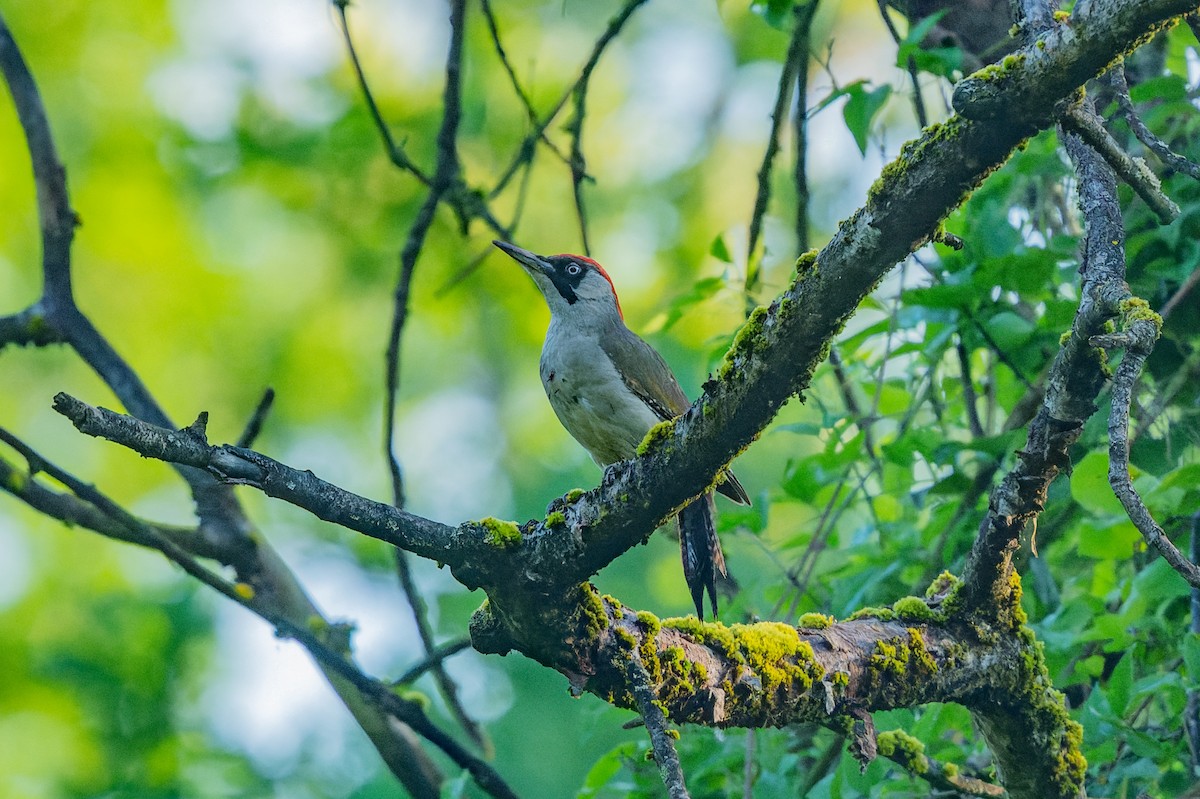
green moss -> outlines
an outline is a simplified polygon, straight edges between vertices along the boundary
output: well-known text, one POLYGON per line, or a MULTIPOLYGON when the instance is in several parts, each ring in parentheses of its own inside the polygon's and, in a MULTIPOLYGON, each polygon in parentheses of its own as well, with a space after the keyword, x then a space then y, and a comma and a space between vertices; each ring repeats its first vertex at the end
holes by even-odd
POLYGON ((800 639, 797 629, 787 624, 772 622, 761 622, 753 625, 732 625, 731 629, 739 652, 746 663, 761 678, 764 692, 769 695, 775 690, 795 686, 806 692, 825 671, 816 661, 814 653, 809 643, 800 639))
POLYGON ((831 676, 831 681, 836 688, 845 690, 849 686, 850 680, 848 672, 836 671, 831 676))
POLYGON ((924 752, 924 746, 922 742, 914 737, 900 730, 891 730, 878 733, 876 739, 879 754, 894 760, 913 773, 919 775, 927 773, 929 769, 929 761, 924 752))
POLYGON ((891 621, 895 620, 896 616, 895 612, 889 608, 872 607, 868 606, 855 611, 847 618, 847 621, 852 621, 864 618, 874 618, 883 621, 891 621))
POLYGON ((560 511, 553 511, 547 515, 545 522, 546 526, 552 528, 565 526, 565 515, 560 511))
POLYGON ((764 306, 758 306, 737 333, 731 346, 717 372, 718 379, 726 380, 744 365, 763 345, 764 322, 768 314, 768 308, 764 306))
POLYGON ((427 695, 415 689, 397 687, 392 690, 399 698, 407 702, 420 706, 422 709, 427 711, 431 709, 432 703, 427 695))
POLYGON ((661 444, 673 434, 675 428, 676 420, 670 419, 659 423, 650 429, 637 447, 636 452, 638 456, 642 456, 653 449, 657 450, 661 444))
POLYGON ((1012 71, 1024 63, 1026 55, 1021 52, 1008 55, 1000 61, 987 65, 974 73, 969 77, 983 81, 996 81, 1006 79, 1012 71))
POLYGON ((638 624, 651 636, 657 636, 661 628, 662 624, 654 614, 647 611, 638 611, 636 617, 638 624))
POLYGON ((930 674, 938 673, 939 668, 936 660, 928 650, 925 645, 923 637, 917 629, 910 627, 906 629, 910 639, 910 650, 912 663, 925 673, 930 674))
POLYGON ((329 627, 328 621, 318 614, 309 614, 305 620, 305 626, 309 632, 316 636, 322 636, 328 631, 329 627))
POLYGON ((477 523, 484 528, 486 541, 491 545, 503 549, 518 546, 521 542, 521 533, 519 527, 513 522, 499 520, 489 516, 482 519, 477 523))
POLYGON ((617 599, 611 595, 605 594, 601 598, 604 603, 614 612, 614 614, 619 616, 623 608, 622 603, 617 599))
MULTIPOLYGON (((795 627, 781 623, 763 622, 755 624, 735 624, 728 627, 719 623, 706 623, 690 617, 663 620, 662 625, 680 632, 734 662, 741 664, 756 676, 757 690, 749 690, 750 682, 739 680, 736 686, 726 679, 719 686, 730 696, 743 701, 758 702, 764 714, 777 709, 777 695, 781 693, 797 693, 807 691, 823 676, 824 670, 816 660, 811 645, 801 638, 795 627)), ((706 671, 697 664, 691 664, 691 674, 681 674, 681 681, 705 683, 708 678, 706 671)), ((668 674, 674 659, 663 658, 668 674)))
POLYGON ((1025 647, 1021 657, 1021 686, 1018 690, 1019 698, 1018 712, 1023 715, 1022 726, 1028 729, 1035 748, 1052 751, 1054 760, 1050 777, 1054 783, 1052 796, 1073 796, 1078 793, 1086 773, 1087 763, 1082 753, 1082 727, 1069 716, 1062 693, 1053 688, 1045 662, 1043 646, 1028 627, 1021 626, 1016 633, 1025 647))
POLYGON ((945 570, 933 580, 926 590, 925 595, 926 599, 932 599, 939 596, 943 597, 943 604, 951 596, 957 594, 962 584, 960 579, 951 572, 945 570))
POLYGON ((886 165, 868 191, 868 204, 880 201, 885 189, 895 186, 903 177, 913 162, 919 160, 928 148, 940 146, 945 141, 958 135, 967 122, 956 116, 944 122, 934 123, 923 129, 921 136, 904 144, 898 156, 886 165))
POLYGON ((662 619, 661 626, 680 631, 698 643, 713 649, 730 658, 736 658, 736 642, 733 634, 729 628, 718 622, 709 623, 701 621, 694 617, 662 619))
POLYGON ((614 627, 613 632, 614 635, 623 647, 631 651, 635 649, 638 645, 637 638, 627 630, 621 627, 614 627))
MULTIPOLYGON (((795 261, 795 269, 798 277, 807 275, 808 273, 817 271, 818 265, 818 255, 819 251, 816 249, 811 249, 803 254, 795 261)), ((791 302, 785 298, 783 302, 791 302)), ((780 310, 785 310, 782 306, 780 310)))
POLYGON ((867 677, 870 688, 881 693, 891 701, 905 702, 909 692, 926 678, 938 671, 938 664, 926 648, 922 636, 917 629, 910 627, 906 630, 907 635, 878 641, 868 663, 867 677))
POLYGON ((1132 297, 1121 301, 1118 305, 1118 309, 1124 328, 1128 329, 1132 324, 1138 321, 1149 321, 1154 325, 1157 331, 1161 331, 1163 321, 1161 316, 1152 310, 1146 300, 1136 297, 1132 297))
POLYGON ((1042 39, 1038 39, 1035 44, 1039 50, 1045 50, 1046 46, 1046 42, 1042 39))
POLYGON ((604 606, 603 600, 594 587, 588 582, 579 587, 576 597, 582 624, 582 632, 589 639, 597 638, 609 625, 610 620, 604 606))
POLYGON ((1027 623, 1027 615, 1022 606, 1023 589, 1019 573, 1014 569, 1009 579, 1009 604, 1007 608, 1009 617, 1014 628, 1028 629, 1023 626, 1027 623))
POLYGON ((564 496, 565 501, 569 504, 575 502, 584 495, 585 491, 579 488, 573 488, 567 492, 564 496))
POLYGON ((1059 9, 1053 12, 1053 17, 1056 22, 1061 23, 1065 23, 1070 19, 1070 14, 1068 11, 1059 9))
POLYGON ((898 618, 907 620, 928 621, 935 620, 938 616, 926 603, 923 599, 913 596, 907 596, 896 601, 893 605, 893 610, 898 618))
POLYGON ((826 629, 834 625, 835 620, 832 616, 818 613, 805 613, 800 616, 798 620, 798 626, 802 628, 813 629, 826 629))
POLYGON ((666 730, 666 734, 670 737, 676 740, 679 740, 680 734, 678 730, 673 728, 666 730))

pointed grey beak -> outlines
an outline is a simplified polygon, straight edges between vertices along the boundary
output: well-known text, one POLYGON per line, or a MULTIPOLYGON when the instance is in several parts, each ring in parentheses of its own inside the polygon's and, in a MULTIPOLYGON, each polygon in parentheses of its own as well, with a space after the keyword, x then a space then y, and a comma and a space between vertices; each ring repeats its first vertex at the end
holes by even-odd
POLYGON ((541 256, 507 242, 495 239, 492 243, 532 273, 548 274, 549 266, 541 256))

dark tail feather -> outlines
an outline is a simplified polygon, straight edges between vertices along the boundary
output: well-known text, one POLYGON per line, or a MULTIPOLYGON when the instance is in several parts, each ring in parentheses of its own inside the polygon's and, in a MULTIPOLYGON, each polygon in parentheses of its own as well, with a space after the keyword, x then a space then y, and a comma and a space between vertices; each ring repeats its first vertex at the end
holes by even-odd
POLYGON ((715 531, 713 495, 711 491, 682 509, 679 514, 680 540, 684 575, 690 589, 698 617, 703 620, 703 599, 706 589, 709 595, 713 618, 717 616, 718 607, 715 584, 717 574, 725 575, 725 563, 719 540, 715 531))

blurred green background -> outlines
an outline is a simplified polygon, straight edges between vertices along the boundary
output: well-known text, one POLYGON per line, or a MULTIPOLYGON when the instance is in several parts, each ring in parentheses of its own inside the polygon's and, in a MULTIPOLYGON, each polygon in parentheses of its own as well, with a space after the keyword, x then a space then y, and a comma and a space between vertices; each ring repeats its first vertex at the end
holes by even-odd
MULTIPOLYGON (((73 248, 77 300, 181 427, 206 409, 213 442, 235 440, 268 385, 278 396, 257 449, 369 497, 390 496, 381 440, 384 354, 399 253, 423 188, 389 163, 355 85, 330 6, 318 0, 185 0, 133 3, 0 1, 2 10, 41 88, 82 225, 73 248)), ((721 532, 740 591, 722 612, 724 621, 848 612, 920 591, 931 576, 962 561, 984 502, 969 479, 1020 445, 1003 421, 1047 363, 1073 310, 1074 240, 1055 186, 1065 170, 1049 135, 1036 139, 951 222, 969 248, 952 256, 928 250, 890 277, 852 322, 840 346, 851 389, 876 421, 865 440, 829 367, 736 465, 756 504, 748 512, 722 505, 721 532), (962 369, 973 367, 985 435, 974 435, 965 422, 962 369)), ((266 624, 206 592, 159 557, 47 519, 0 496, 0 795, 7 797, 376 797, 399 789, 298 646, 276 640, 266 624)), ((787 35, 745 1, 654 0, 638 11, 594 72, 584 130, 591 251, 618 284, 627 321, 663 353, 692 397, 744 318, 747 228, 787 35)), ((397 437, 411 511, 450 523, 487 515, 524 521, 571 487, 592 487, 601 473, 555 421, 536 377, 547 312, 526 276, 488 244, 494 234, 477 222, 465 237, 443 207, 420 258, 404 341, 397 437)), ((1103 457, 1057 484, 1028 600, 1060 686, 1081 685, 1076 704, 1106 702, 1085 720, 1095 780, 1160 780, 1168 796, 1187 782, 1180 729, 1184 691, 1197 675, 1179 664, 1187 600, 1180 581, 1134 550, 1133 529, 1102 494, 1103 457), (1107 695, 1113 677, 1126 680, 1117 703, 1107 695)), ((641 732, 620 727, 633 716, 590 697, 570 699, 565 679, 517 656, 487 658, 468 651, 447 662, 468 706, 494 737, 498 770, 525 796, 657 795, 641 732)), ((817 245, 859 204, 884 160, 917 131, 895 49, 873 2, 826 3, 816 18, 809 107, 859 81, 886 104, 851 132, 837 102, 813 115, 810 127, 811 230, 817 245)), ((0 355, 0 424, 145 518, 190 523, 189 497, 168 467, 75 432, 49 405, 57 390, 113 407, 110 392, 67 350, 6 348, 0 355)), ((392 678, 421 657, 416 632, 386 548, 247 490, 239 496, 326 613, 356 623, 355 652, 369 673, 392 678)), ((413 159, 431 170, 448 29, 445 5, 417 0, 362 0, 350 7, 350 26, 383 113, 413 159)), ((496 2, 506 52, 537 109, 549 109, 571 83, 618 2, 496 2)), ((686 732, 681 747, 695 796, 740 795, 749 751, 757 797, 794 795, 802 770, 835 741, 823 730, 686 732)), ((528 125, 474 5, 469 13, 460 150, 469 184, 490 187, 518 148, 528 125)), ((32 181, 21 132, 6 93, 0 117, 0 314, 21 310, 39 294, 39 244, 32 181)), ((506 222, 523 201, 516 241, 541 253, 580 250, 568 168, 542 149, 522 201, 517 181, 492 204, 506 222)), ((599 589, 664 616, 691 612, 674 542, 659 535, 597 576, 599 589)), ((1166 416, 1134 454, 1171 520, 1197 500, 1195 409, 1166 416)), ((1156 231, 1144 211, 1131 220, 1131 253, 1143 293, 1157 307, 1196 265, 1194 238, 1156 231)), ((797 252, 791 151, 785 146, 773 182, 756 303, 787 285, 797 252)), ((987 772, 964 710, 935 707, 878 717, 922 736, 931 753, 987 772)), ((483 595, 467 593, 433 563, 414 563, 441 641, 459 637, 483 595)), ((1176 76, 1153 89, 1166 135, 1187 139, 1196 117, 1183 89, 1196 41, 1173 32, 1166 61, 1176 76)), ((842 758, 812 795, 921 795, 924 785, 842 758)), ((1183 308, 1152 381, 1176 373, 1195 351, 1195 307, 1183 308)), ((1188 231, 1198 205, 1194 187, 1170 182, 1188 231)), ((932 115, 944 118, 943 82, 922 74, 932 115)), ((564 149, 567 111, 547 131, 564 149)), ((1082 445, 1103 450, 1103 418, 1082 445)), ((1194 386, 1171 398, 1185 410, 1194 386)))

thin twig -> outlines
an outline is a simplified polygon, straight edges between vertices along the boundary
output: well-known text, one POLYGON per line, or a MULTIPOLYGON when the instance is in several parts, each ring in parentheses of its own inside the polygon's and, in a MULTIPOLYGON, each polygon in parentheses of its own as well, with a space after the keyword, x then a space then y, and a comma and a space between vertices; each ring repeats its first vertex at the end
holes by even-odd
POLYGON ((443 645, 434 649, 421 661, 408 669, 394 681, 395 685, 411 684, 426 672, 440 665, 443 661, 456 654, 469 648, 471 644, 470 639, 464 638, 443 645))
POLYGON ((435 173, 429 184, 429 192, 415 217, 400 255, 400 274, 393 294, 393 314, 385 360, 385 445, 393 491, 393 504, 402 509, 406 503, 402 472, 394 441, 400 367, 400 346, 409 311, 410 290, 416 264, 433 221, 438 203, 459 179, 460 169, 457 148, 457 135, 461 114, 461 79, 465 22, 465 0, 451 0, 451 34, 446 63, 443 96, 443 117, 437 136, 437 161, 435 173))
POLYGON ((983 438, 985 433, 979 417, 976 405, 977 397, 974 386, 970 363, 970 356, 960 335, 956 337, 955 348, 960 368, 960 373, 968 424, 972 435, 977 439, 983 438))
POLYGON ((1132 483, 1129 464, 1129 423, 1132 395, 1146 359, 1150 354, 1158 333, 1157 324, 1148 320, 1136 320, 1123 333, 1093 336, 1090 341, 1093 345, 1107 348, 1124 347, 1124 354, 1113 378, 1111 408, 1108 426, 1109 438, 1109 482, 1132 522, 1149 545, 1158 551, 1173 569, 1177 572, 1194 588, 1200 588, 1200 568, 1182 555, 1153 518, 1132 483))
POLYGON ((547 114, 534 124, 534 130, 530 132, 514 157, 489 194, 489 198, 494 198, 502 192, 521 167, 532 155, 532 144, 539 140, 552 122, 571 99, 577 87, 588 82, 602 55, 609 44, 620 32, 633 13, 648 0, 627 0, 624 6, 610 21, 606 29, 596 42, 589 57, 576 80, 564 93, 547 114))
POLYGON ((49 312, 59 303, 72 304, 70 249, 79 218, 71 207, 67 189, 65 169, 58 156, 45 108, 33 77, 4 19, 0 15, 0 68, 10 89, 32 162, 42 237, 44 290, 43 303, 49 312))
MULTIPOLYGON (((0 16, 0 68, 9 86, 30 154, 37 194, 42 243, 43 294, 30 311, 55 332, 56 340, 68 342, 89 367, 93 369, 133 415, 158 426, 175 427, 137 374, 75 304, 71 279, 71 246, 78 218, 70 204, 64 168, 59 160, 45 108, 35 82, 2 16, 0 16)), ((179 466, 175 468, 189 485, 201 524, 209 533, 224 538, 231 551, 238 549, 249 526, 229 490, 202 472, 179 466)))
MULTIPOLYGON (((481 0, 481 8, 497 55, 518 98, 521 102, 530 123, 535 127, 539 125, 537 112, 509 60, 501 41, 498 24, 491 6, 491 0, 481 0)), ((539 138, 535 140, 529 140, 530 149, 537 140, 549 149, 565 164, 570 165, 571 161, 568 155, 562 152, 549 138, 542 126, 539 138)))
POLYGON ((442 662, 451 652, 439 655, 440 651, 436 646, 433 628, 429 621, 428 606, 411 572, 410 554, 403 549, 395 548, 395 557, 398 577, 403 591, 409 601, 426 657, 423 663, 425 669, 431 669, 438 687, 452 714, 480 750, 490 757, 493 752, 491 741, 482 726, 467 713, 459 694, 459 687, 449 675, 442 662))
POLYGON ((1196 180, 1200 180, 1200 165, 1172 151, 1168 144, 1151 131, 1137 113, 1130 96, 1123 61, 1108 72, 1109 82, 1115 93, 1122 116, 1126 121, 1134 135, 1170 169, 1186 174, 1196 180))
MULTIPOLYGON (((912 97, 914 109, 920 128, 924 128, 929 124, 919 81, 919 73, 915 58, 909 54, 906 65, 913 88, 912 97)), ((898 47, 904 41, 890 16, 888 9, 888 0, 878 0, 878 6, 885 25, 894 42, 898 47)))
POLYGON ((671 732, 661 706, 656 701, 656 695, 650 683, 650 678, 641 660, 640 655, 635 648, 629 655, 627 678, 630 689, 651 739, 653 753, 670 799, 690 799, 671 732))
POLYGON ((245 429, 237 442, 237 447, 250 448, 259 435, 275 399, 275 391, 269 386, 265 391, 245 429))
POLYGON ((1200 268, 1195 268, 1188 276, 1176 291, 1160 309, 1159 314, 1164 321, 1171 315, 1181 302, 1183 302, 1200 283, 1200 268))
MULTIPOLYGON (((794 150, 793 181, 796 193, 795 231, 797 239, 797 255, 810 249, 809 214, 810 195, 807 172, 808 132, 808 84, 810 59, 806 57, 798 60, 796 67, 796 100, 793 121, 794 150)), ((811 34, 812 19, 816 13, 819 0, 811 0, 796 13, 809 16, 807 20, 799 16, 796 24, 806 26, 811 34)), ((811 51, 811 40, 806 50, 811 51)))
POLYGON ((383 117, 368 83, 349 29, 346 9, 350 0, 333 0, 333 5, 337 8, 339 25, 360 89, 369 112, 382 139, 389 159, 396 167, 410 173, 427 187, 432 181, 416 163, 409 158, 403 148, 395 140, 386 121, 383 117))
POLYGON ((586 215, 582 190, 583 182, 587 176, 585 159, 582 148, 582 135, 585 116, 588 81, 584 80, 578 84, 573 95, 574 113, 567 127, 571 140, 570 158, 569 163, 571 175, 573 199, 580 231, 581 243, 584 255, 591 255, 586 215))
MULTIPOLYGON (((70 493, 60 492, 49 487, 36 477, 43 461, 31 462, 27 459, 27 470, 22 470, 0 457, 0 489, 19 499, 38 512, 72 526, 77 526, 92 530, 112 539, 153 548, 156 539, 148 538, 114 520, 91 504, 70 493)), ((167 526, 141 520, 143 525, 153 528, 159 536, 173 541, 179 546, 195 555, 220 560, 224 553, 206 544, 206 539, 193 528, 167 526)))
MULTIPOLYGON (((385 359, 385 389, 384 448, 390 475, 394 507, 403 508, 406 503, 403 473, 396 447, 395 434, 398 398, 400 389, 400 362, 401 342, 410 307, 411 285, 417 263, 440 201, 459 183, 460 169, 457 147, 457 136, 461 113, 461 79, 465 30, 465 0, 451 0, 451 36, 447 55, 443 96, 443 119, 437 135, 437 155, 436 168, 425 200, 414 219, 400 257, 401 269, 394 293, 393 316, 385 359)), ((401 585, 409 601, 426 655, 430 654, 434 646, 434 635, 428 620, 428 610, 410 573, 407 553, 397 548, 396 563, 401 585)), ((433 667, 440 690, 452 713, 480 748, 489 752, 490 744, 483 730, 467 713, 461 702, 457 686, 438 662, 433 667)))
POLYGON ((863 433, 863 447, 873 462, 877 459, 872 428, 877 418, 864 413, 844 368, 840 353, 836 346, 831 346, 829 354, 829 361, 847 412, 850 417, 863 433))
POLYGON ((1062 116, 1062 124, 1078 134, 1108 162, 1113 169, 1147 204, 1163 224, 1168 224, 1180 215, 1180 208, 1162 192, 1160 181, 1141 159, 1133 157, 1126 153, 1104 127, 1102 121, 1096 114, 1078 106, 1062 116))
MULTIPOLYGON (((1187 691, 1186 728, 1193 769, 1200 768, 1200 689, 1193 687, 1187 691)), ((1200 510, 1192 515, 1192 522, 1190 531, 1189 556, 1192 563, 1200 563, 1200 510)), ((1192 587, 1190 595, 1190 631, 1195 635, 1200 635, 1200 588, 1192 587)))
POLYGON ((809 58, 809 36, 813 14, 805 10, 812 4, 795 7, 795 23, 782 66, 774 105, 771 115, 772 122, 762 161, 757 176, 757 189, 750 222, 747 246, 747 268, 744 287, 748 312, 758 304, 751 299, 760 279, 760 270, 756 264, 755 256, 771 192, 770 180, 774 161, 779 148, 779 142, 787 117, 787 112, 799 71, 799 63, 809 58))

